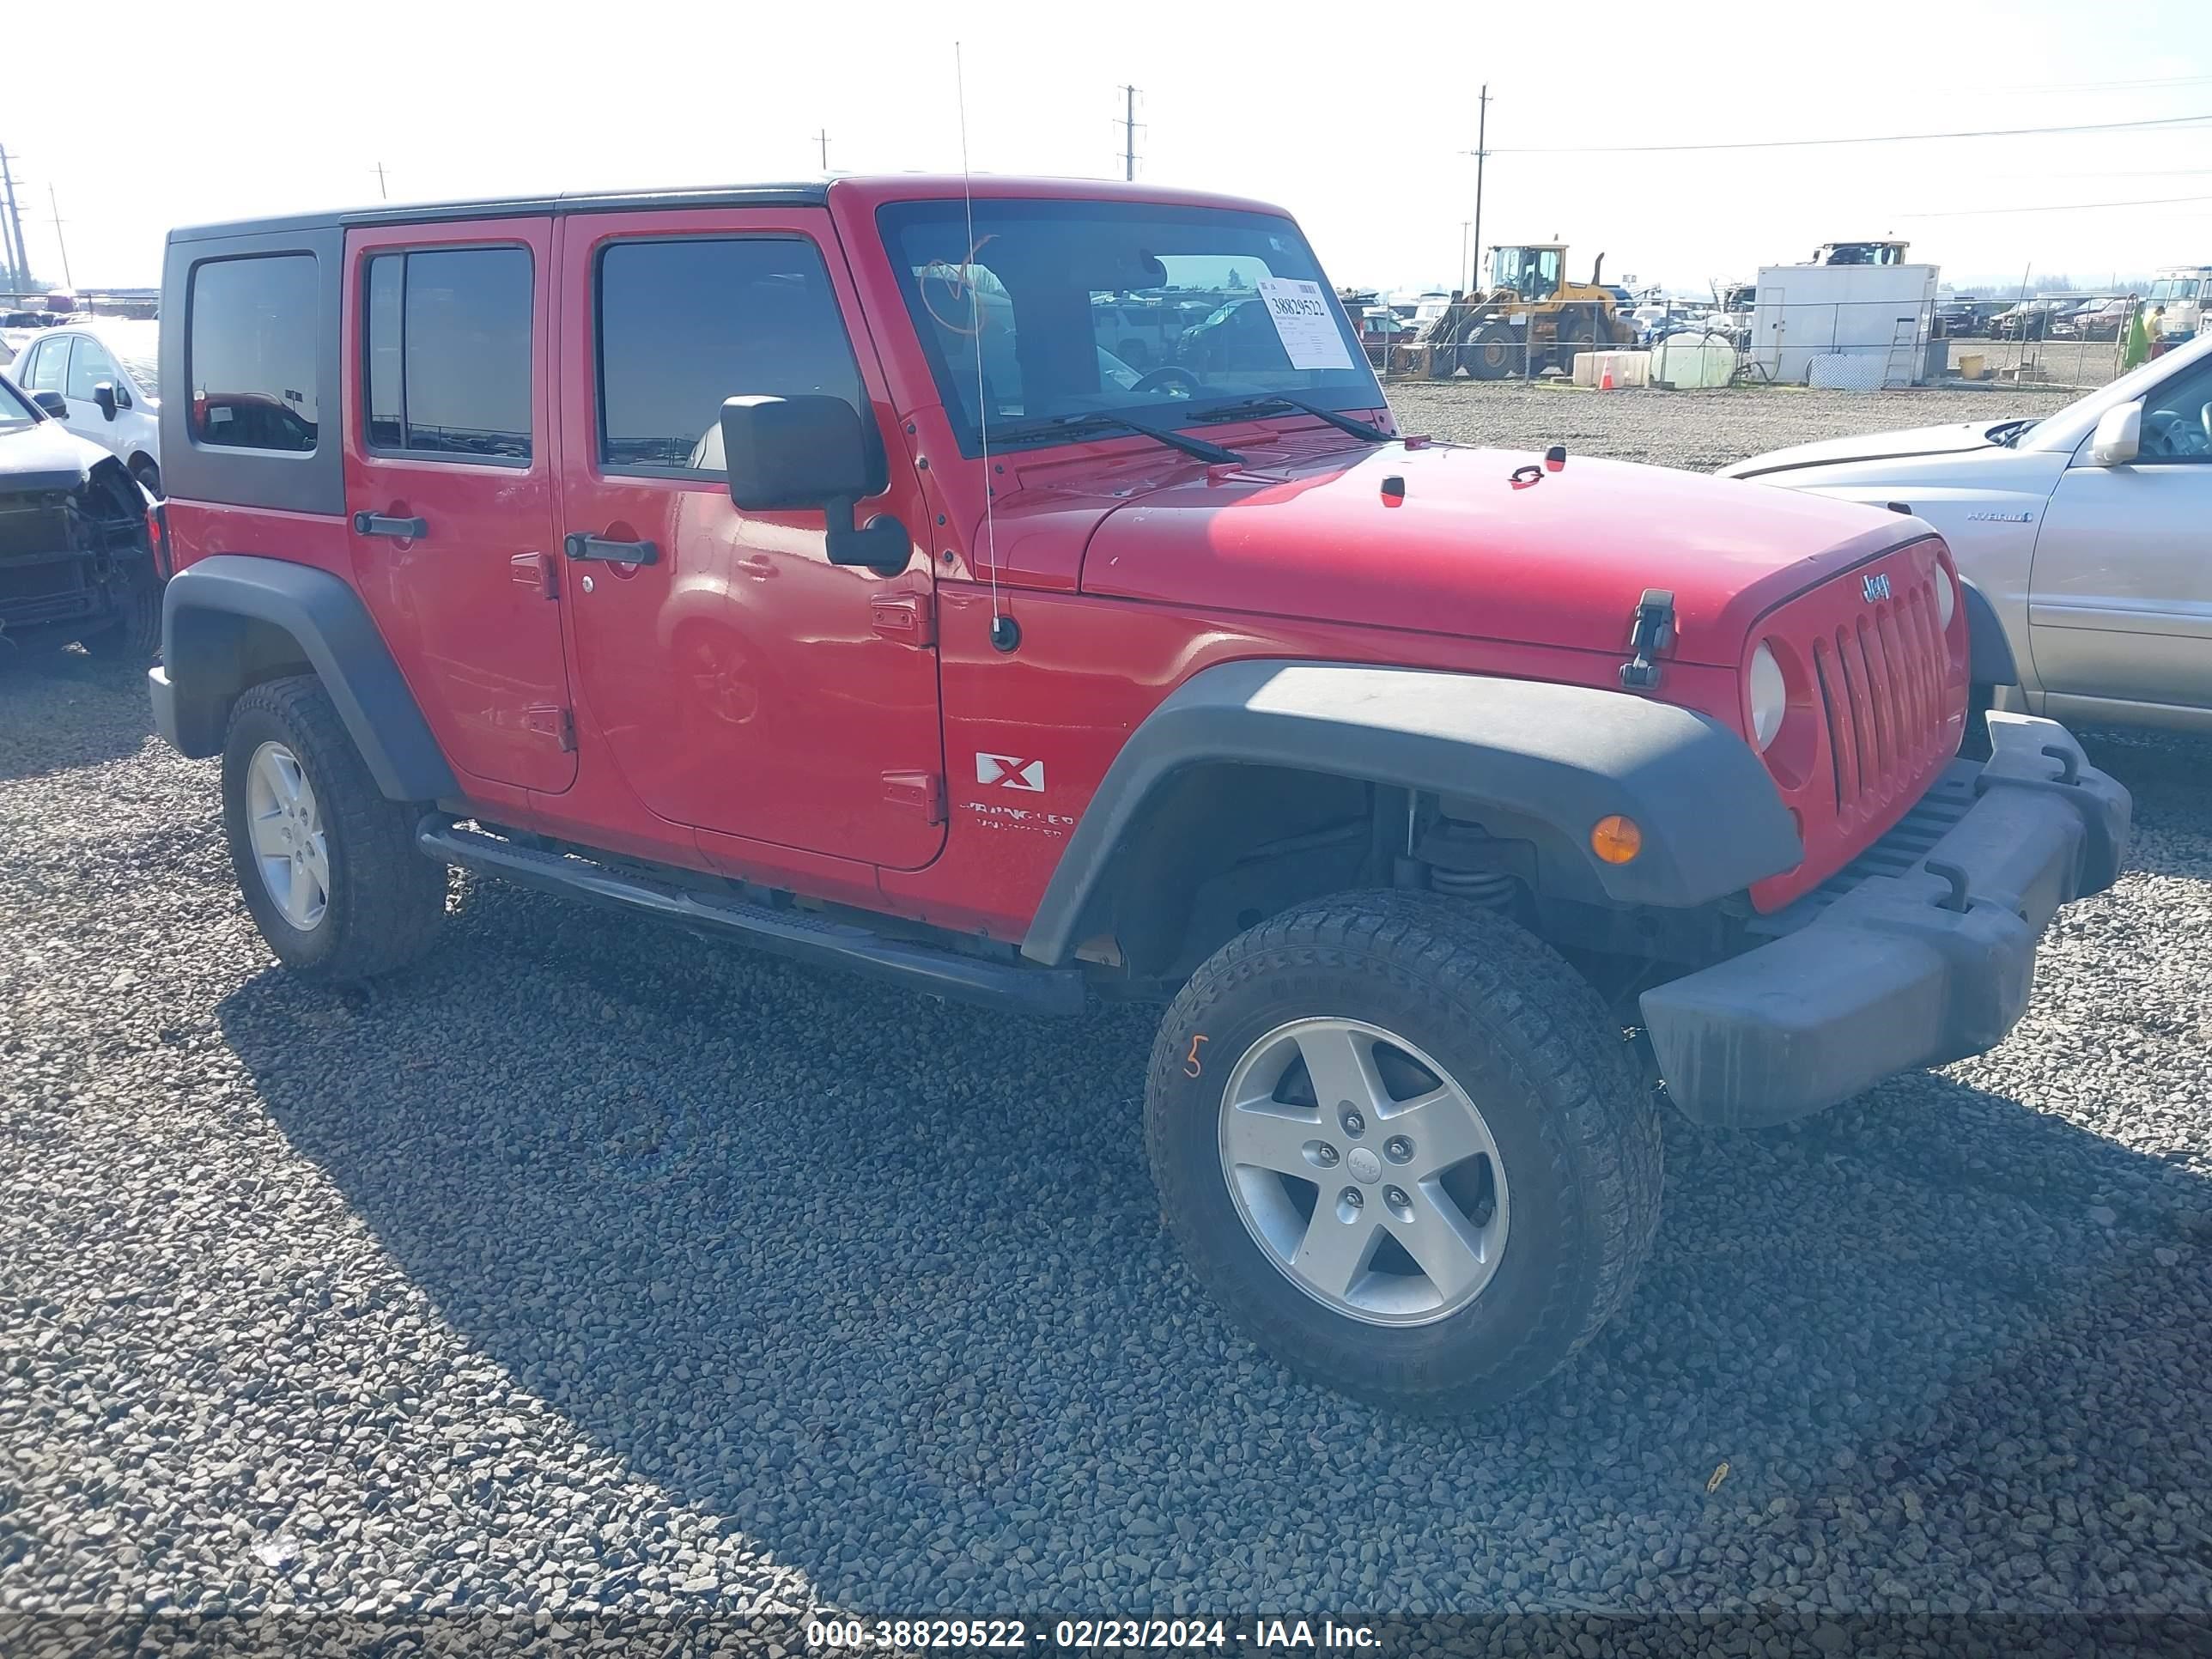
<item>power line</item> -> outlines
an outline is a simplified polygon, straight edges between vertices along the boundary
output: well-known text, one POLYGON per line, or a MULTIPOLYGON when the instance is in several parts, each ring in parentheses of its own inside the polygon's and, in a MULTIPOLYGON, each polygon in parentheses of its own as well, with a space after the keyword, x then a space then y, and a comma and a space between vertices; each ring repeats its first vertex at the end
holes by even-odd
POLYGON ((2029 83, 1990 88, 1991 91, 2089 91, 2194 85, 2212 82, 2212 76, 2203 74, 2137 79, 2119 79, 2070 82, 2029 83))
POLYGON ((2178 117, 2011 129, 1875 135, 1861 137, 1696 143, 1516 148, 1494 149, 1491 154, 1549 155, 1643 154, 1669 152, 1746 150, 2038 136, 2164 128, 2212 123, 2212 113, 2178 117))
POLYGON ((2212 201, 2212 195, 2196 195, 2174 198, 1968 210, 1927 211, 1898 214, 1899 218, 1929 218, 2087 210, 2185 204, 2212 201))

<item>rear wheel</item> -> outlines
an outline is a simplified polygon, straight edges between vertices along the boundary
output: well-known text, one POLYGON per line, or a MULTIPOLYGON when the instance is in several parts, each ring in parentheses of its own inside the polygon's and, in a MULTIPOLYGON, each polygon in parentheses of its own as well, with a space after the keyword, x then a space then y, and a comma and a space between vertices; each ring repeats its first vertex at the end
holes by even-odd
POLYGON ((1626 1297, 1656 1230, 1662 1185, 1659 1124, 1619 1029, 1594 991, 1548 947, 1498 915, 1433 895, 1349 894, 1288 912, 1234 939, 1199 970, 1168 1012, 1153 1053, 1146 1103, 1146 1145, 1169 1226, 1208 1290, 1279 1360, 1346 1393, 1399 1407, 1450 1411, 1497 1404, 1543 1379, 1595 1333, 1626 1297))
POLYGON ((399 968, 427 951, 444 918, 446 869, 417 852, 412 838, 417 809, 382 796, 319 681, 306 677, 267 682, 247 691, 233 711, 223 756, 222 789, 227 838, 245 902, 264 939, 285 967, 306 977, 346 983, 399 968))

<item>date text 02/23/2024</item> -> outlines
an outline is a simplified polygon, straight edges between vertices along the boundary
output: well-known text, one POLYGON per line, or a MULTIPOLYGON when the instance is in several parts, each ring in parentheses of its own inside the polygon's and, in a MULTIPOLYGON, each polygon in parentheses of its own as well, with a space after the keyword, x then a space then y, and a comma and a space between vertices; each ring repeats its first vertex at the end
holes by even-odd
POLYGON ((1261 1619, 1241 1624, 1220 1619, 1079 1618, 1042 1621, 941 1617, 905 1620, 808 1620, 805 1628, 806 1646, 815 1651, 945 1649, 1018 1650, 1036 1646, 1064 1650, 1139 1649, 1167 1651, 1356 1651, 1374 1648, 1376 1636, 1369 1626, 1339 1623, 1332 1619, 1261 1619))

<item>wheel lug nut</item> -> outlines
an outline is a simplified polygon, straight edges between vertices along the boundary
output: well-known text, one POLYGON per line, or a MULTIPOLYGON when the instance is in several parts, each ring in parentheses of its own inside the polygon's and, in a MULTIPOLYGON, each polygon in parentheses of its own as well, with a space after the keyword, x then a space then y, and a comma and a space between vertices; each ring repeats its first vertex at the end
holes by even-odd
POLYGON ((1398 1187, 1392 1186, 1385 1188, 1384 1196, 1386 1203, 1392 1208, 1402 1210, 1410 1208, 1410 1202, 1405 1192, 1398 1187))
POLYGON ((1334 1146, 1324 1144, 1317 1148, 1316 1156, 1317 1160, 1323 1168, 1334 1167, 1340 1160, 1340 1154, 1334 1146))
POLYGON ((1385 1143, 1384 1152, 1392 1161, 1402 1164, 1410 1160, 1413 1152, 1413 1144, 1406 1136, 1400 1135, 1392 1137, 1385 1143))
POLYGON ((1359 1189, 1354 1187, 1346 1187, 1340 1194, 1340 1203, 1356 1211, 1364 1206, 1364 1198, 1359 1189))
POLYGON ((1347 1105, 1340 1112, 1340 1121, 1346 1133, 1355 1138, 1363 1134, 1365 1127, 1365 1121, 1361 1113, 1347 1105))

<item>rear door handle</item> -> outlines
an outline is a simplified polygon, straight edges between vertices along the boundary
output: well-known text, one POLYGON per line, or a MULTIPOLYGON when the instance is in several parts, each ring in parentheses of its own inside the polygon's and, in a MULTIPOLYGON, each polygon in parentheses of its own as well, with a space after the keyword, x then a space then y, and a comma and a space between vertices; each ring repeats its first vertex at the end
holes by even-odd
POLYGON ((363 510, 353 514, 352 526, 356 533, 366 536, 411 539, 422 538, 427 535, 427 523, 420 517, 402 518, 381 515, 363 510))
POLYGON ((641 565, 653 564, 658 562, 658 547, 651 540, 634 541, 613 540, 582 532, 570 532, 564 539, 564 550, 569 560, 580 562, 601 562, 641 565))

